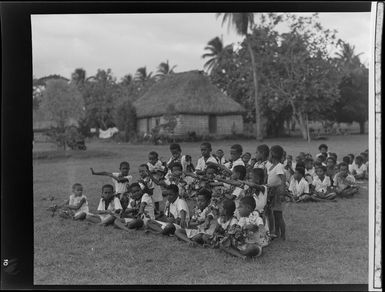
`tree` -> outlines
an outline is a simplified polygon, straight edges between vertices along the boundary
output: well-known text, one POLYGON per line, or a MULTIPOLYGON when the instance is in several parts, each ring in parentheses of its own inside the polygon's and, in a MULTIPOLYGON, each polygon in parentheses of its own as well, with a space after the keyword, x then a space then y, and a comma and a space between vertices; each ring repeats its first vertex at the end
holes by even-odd
POLYGON ((228 55, 233 53, 233 47, 232 45, 228 45, 224 47, 222 38, 220 39, 219 37, 215 37, 208 42, 206 47, 204 49, 209 52, 204 54, 203 53, 202 58, 211 58, 204 64, 204 68, 208 71, 206 72, 210 72, 214 69, 220 65, 223 64, 223 59, 225 59, 228 55))
POLYGON ((57 126, 53 129, 53 133, 57 138, 58 145, 62 144, 65 150, 65 135, 66 127, 70 125, 71 121, 78 121, 84 114, 82 97, 79 91, 74 86, 69 84, 66 81, 58 79, 60 80, 50 80, 46 82, 46 88, 42 95, 41 108, 42 112, 44 112, 46 119, 54 122, 57 126))
POLYGON ((143 83, 152 78, 152 72, 148 73, 146 67, 139 67, 136 72, 135 77, 134 79, 139 82, 141 82, 143 83))
MULTIPOLYGON (((229 27, 233 26, 236 32, 240 35, 245 36, 245 44, 249 53, 251 63, 253 81, 254 93, 255 112, 256 122, 256 137, 257 141, 262 141, 263 137, 262 133, 261 120, 260 106, 259 91, 259 84, 260 78, 257 67, 256 60, 251 43, 250 38, 249 29, 253 29, 255 23, 254 20, 254 13, 217 13, 217 17, 223 15, 222 22, 222 26, 227 20, 229 27)), ((282 20, 279 15, 277 18, 274 14, 269 14, 269 16, 274 16, 272 25, 275 25, 282 20)), ((266 17, 264 14, 260 14, 261 25, 266 25, 266 17)))
POLYGON ((116 112, 115 110, 114 120, 120 132, 124 133, 124 137, 123 137, 125 142, 129 141, 135 134, 136 130, 136 111, 132 104, 129 100, 128 100, 124 102, 124 103, 117 107, 116 112))
POLYGON ((341 51, 337 54, 338 58, 337 58, 342 76, 339 86, 340 98, 336 105, 334 114, 337 122, 346 122, 350 123, 354 121, 358 122, 360 126, 360 132, 362 135, 365 131, 364 125, 368 118, 368 70, 361 62, 359 58, 360 54, 355 54, 355 47, 345 42, 342 42, 341 51))
POLYGON ((162 62, 158 67, 157 73, 154 77, 157 79, 159 79, 169 74, 173 74, 174 73, 174 69, 178 66, 175 65, 171 67, 168 60, 165 61, 167 62, 162 62))
POLYGON ((335 47, 336 41, 335 32, 324 29, 317 20, 317 13, 311 17, 305 17, 299 16, 293 15, 287 15, 290 31, 281 35, 280 46, 275 60, 270 68, 270 70, 266 71, 269 90, 276 95, 278 105, 284 107, 289 105, 296 123, 300 126, 301 132, 304 139, 309 139, 309 134, 308 121, 311 119, 320 118, 322 113, 332 110, 335 103, 339 100, 338 87, 338 81, 339 77, 334 60, 330 56, 329 49, 335 47))
POLYGON ((78 86, 82 86, 86 80, 86 71, 82 68, 77 68, 71 75, 71 79, 74 84, 78 86))

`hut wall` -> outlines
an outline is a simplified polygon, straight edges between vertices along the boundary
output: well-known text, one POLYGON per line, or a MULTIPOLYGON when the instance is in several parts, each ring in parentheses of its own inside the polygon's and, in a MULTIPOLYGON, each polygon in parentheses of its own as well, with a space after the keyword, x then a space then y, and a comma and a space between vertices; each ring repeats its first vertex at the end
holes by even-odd
POLYGON ((222 135, 227 135, 232 134, 232 133, 233 127, 235 132, 237 134, 243 133, 243 119, 241 115, 227 115, 223 116, 217 116, 217 134, 222 135))
POLYGON ((182 114, 184 115, 179 115, 178 119, 178 123, 175 129, 175 134, 179 135, 180 134, 185 134, 190 131, 191 132, 195 131, 197 135, 199 135, 208 134, 209 130, 208 129, 208 116, 206 115, 190 115, 182 114))

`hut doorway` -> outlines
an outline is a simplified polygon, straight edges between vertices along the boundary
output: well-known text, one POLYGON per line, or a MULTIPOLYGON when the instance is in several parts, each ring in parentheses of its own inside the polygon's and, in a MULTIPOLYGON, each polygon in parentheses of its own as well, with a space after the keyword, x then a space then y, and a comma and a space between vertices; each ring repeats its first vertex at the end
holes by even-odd
POLYGON ((209 133, 211 134, 215 134, 217 131, 217 119, 216 115, 209 115, 209 133))

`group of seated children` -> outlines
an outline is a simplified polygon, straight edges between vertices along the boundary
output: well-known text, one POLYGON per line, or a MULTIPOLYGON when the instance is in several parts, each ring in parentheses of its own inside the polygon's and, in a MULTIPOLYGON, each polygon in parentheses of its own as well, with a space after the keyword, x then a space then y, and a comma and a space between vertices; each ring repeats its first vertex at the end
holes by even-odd
POLYGON ((178 239, 186 242, 191 246, 201 245, 205 247, 219 248, 228 253, 245 259, 262 255, 262 248, 268 245, 275 238, 286 239, 286 228, 283 215, 285 198, 289 197, 292 201, 313 201, 335 200, 336 196, 350 196, 357 192, 355 179, 366 177, 365 156, 356 156, 354 167, 344 161, 336 164, 337 155, 327 152, 327 145, 321 145, 319 154, 315 163, 309 154, 301 153, 293 163, 292 156, 286 154, 282 147, 278 145, 273 146, 261 145, 257 147, 255 159, 248 153, 243 153, 242 145, 236 144, 230 147, 230 159, 226 161, 223 151, 219 149, 213 156, 210 143, 204 142, 200 148, 202 156, 194 167, 190 156, 183 155, 179 144, 170 144, 171 157, 167 163, 160 161, 157 152, 149 152, 148 162, 139 166, 139 178, 135 183, 129 174, 130 166, 128 162, 121 162, 119 172, 96 172, 91 168, 91 174, 111 177, 115 185, 107 184, 102 187, 101 197, 97 210, 91 214, 81 184, 74 184, 71 197, 62 207, 61 216, 78 220, 83 219, 102 225, 112 224, 116 227, 126 231, 143 228, 148 232, 163 235, 174 235, 178 239), (196 206, 190 211, 187 200, 195 199, 196 206), (164 210, 160 210, 160 203, 167 197, 164 210))
POLYGON ((328 146, 322 143, 319 147, 320 152, 316 156, 316 161, 312 158, 311 154, 306 154, 302 152, 296 158, 296 163, 292 162, 292 157, 288 155, 287 159, 284 163, 287 176, 288 195, 286 200, 295 202, 314 201, 336 201, 336 197, 350 197, 357 193, 359 189, 357 182, 368 178, 368 150, 355 157, 352 153, 342 158, 342 162, 338 162, 336 153, 332 153, 328 152, 328 146))

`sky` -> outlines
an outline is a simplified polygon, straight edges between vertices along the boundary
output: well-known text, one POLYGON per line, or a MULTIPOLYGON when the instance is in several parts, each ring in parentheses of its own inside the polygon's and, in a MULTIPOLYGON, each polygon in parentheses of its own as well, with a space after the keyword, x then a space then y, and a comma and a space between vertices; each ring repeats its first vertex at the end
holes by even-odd
MULTIPOLYGON (((125 75, 130 74, 134 75, 138 68, 146 66, 148 72, 156 72, 158 65, 168 59, 171 66, 176 65, 175 72, 180 72, 192 70, 202 70, 205 60, 201 58, 208 41, 217 36, 222 37, 225 45, 241 41, 242 37, 236 35, 232 29, 228 30, 227 25, 222 26, 222 20, 215 17, 215 13, 180 13, 176 14, 83 14, 31 15, 33 62, 33 74, 36 79, 52 74, 58 74, 70 79, 72 72, 77 68, 84 68, 88 76, 94 75, 98 69, 111 69, 114 76, 119 80, 125 75)), ((319 20, 324 27, 338 31, 337 37, 355 46, 357 53, 362 53, 361 60, 365 65, 369 64, 370 36, 370 12, 363 13, 319 13, 319 20)), ((285 25, 280 25, 279 31, 285 31, 285 25)), ((312 13, 297 13, 309 17, 312 13)))

